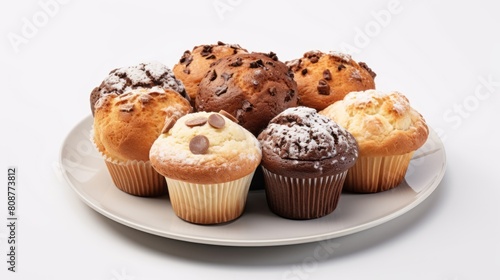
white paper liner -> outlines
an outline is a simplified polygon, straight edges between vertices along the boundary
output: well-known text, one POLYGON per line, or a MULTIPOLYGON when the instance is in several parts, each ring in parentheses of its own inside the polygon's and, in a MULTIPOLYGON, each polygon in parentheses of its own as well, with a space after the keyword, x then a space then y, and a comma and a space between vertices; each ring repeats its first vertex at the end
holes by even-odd
POLYGON ((265 188, 267 201, 269 207, 271 211, 280 216, 291 219, 312 219, 321 217, 330 214, 335 210, 340 196, 347 171, 333 175, 314 178, 297 178, 284 176, 273 173, 262 167, 266 184, 265 188))
POLYGON ((360 156, 357 160, 354 166, 349 169, 343 191, 361 193, 372 193, 385 191, 393 188, 399 185, 403 180, 414 151, 406 154, 392 156, 370 157, 360 156))
POLYGON ((229 182, 216 184, 200 184, 190 183, 169 178, 166 178, 170 200, 173 210, 178 217, 186 221, 197 224, 217 224, 231 221, 241 216, 244 210, 251 181, 254 173, 252 173, 240 179, 229 182))

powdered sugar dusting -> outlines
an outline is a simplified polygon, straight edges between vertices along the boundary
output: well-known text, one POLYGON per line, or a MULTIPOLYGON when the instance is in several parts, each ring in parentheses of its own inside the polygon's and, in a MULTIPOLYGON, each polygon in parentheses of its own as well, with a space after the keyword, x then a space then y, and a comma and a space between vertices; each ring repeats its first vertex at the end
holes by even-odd
POLYGON ((271 120, 270 124, 259 136, 263 147, 270 149, 282 158, 301 160, 320 160, 336 156, 340 150, 347 151, 352 147, 356 147, 354 138, 344 129, 327 117, 317 114, 316 110, 308 107, 296 107, 287 109, 271 120))
POLYGON ((112 93, 121 94, 140 88, 150 88, 156 86, 158 86, 162 88, 176 91, 184 95, 185 91, 184 86, 181 81, 176 79, 172 71, 166 66, 158 62, 150 62, 148 63, 141 63, 137 65, 115 69, 109 75, 102 83, 100 91, 101 95, 104 95, 112 93))
POLYGON ((398 114, 403 115, 410 107, 408 100, 401 93, 397 92, 386 92, 375 90, 365 90, 367 91, 353 92, 349 93, 345 98, 345 101, 352 104, 356 107, 360 108, 364 108, 371 104, 378 107, 382 105, 386 100, 391 102, 385 104, 392 106, 392 110, 396 111, 398 114))
POLYGON ((351 57, 349 54, 342 53, 337 51, 331 51, 330 50, 329 55, 334 56, 340 58, 343 62, 348 63, 350 62, 352 58, 351 57))

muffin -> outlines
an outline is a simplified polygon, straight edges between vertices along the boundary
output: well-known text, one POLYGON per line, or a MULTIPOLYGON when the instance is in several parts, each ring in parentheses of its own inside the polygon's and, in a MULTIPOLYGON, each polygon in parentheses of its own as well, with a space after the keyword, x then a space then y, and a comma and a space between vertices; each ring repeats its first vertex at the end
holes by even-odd
POLYGON ((179 118, 171 118, 166 124, 163 132, 154 143, 150 152, 151 165, 166 178, 172 208, 178 217, 186 221, 197 224, 217 224, 231 221, 237 218, 243 213, 251 180, 255 170, 261 161, 261 149, 256 137, 232 120, 232 116, 224 112, 219 113, 209 112, 195 112, 179 118))
POLYGON ((292 75, 284 63, 280 62, 273 52, 266 54, 261 53, 241 54, 236 54, 219 59, 214 63, 199 84, 199 91, 195 101, 195 110, 200 111, 212 111, 217 112, 222 109, 234 116, 240 122, 238 123, 256 136, 264 129, 270 120, 279 113, 288 108, 297 106, 297 87, 292 75))
POLYGON ((247 50, 236 44, 226 44, 220 41, 216 44, 204 45, 195 46, 192 51, 186 50, 183 54, 178 63, 174 65, 172 70, 177 78, 182 81, 191 100, 194 106, 194 101, 198 91, 198 85, 208 70, 211 64, 220 58, 239 53, 247 53, 247 50))
MULTIPOLYGON (((176 91, 159 87, 146 88, 140 87, 121 93, 108 93, 100 97, 94 105, 94 116, 92 140, 104 159, 114 184, 121 190, 132 195, 143 196, 155 196, 165 194, 167 190, 165 181, 162 176, 153 169, 149 160, 149 151, 152 144, 160 134, 166 118, 174 116, 178 117, 191 112, 192 108, 187 100, 176 91)), ((122 78, 133 81, 137 76, 131 77, 127 74, 122 78)), ((132 75, 137 74, 135 70, 132 70, 132 75)), ((127 68, 124 73, 129 73, 127 68)))
POLYGON ((336 102, 320 112, 346 128, 358 141, 360 156, 355 166, 350 169, 343 190, 359 193, 371 193, 384 191, 398 186, 403 180, 410 161, 414 152, 426 142, 429 132, 427 125, 421 114, 411 107, 407 98, 399 92, 384 92, 376 90, 369 90, 358 92, 351 92, 341 101, 336 102))
POLYGON ((294 74, 297 84, 299 99, 299 105, 310 107, 319 111, 325 108, 329 105, 341 99, 347 94, 352 91, 360 91, 375 88, 375 84, 374 79, 376 75, 364 62, 357 62, 352 59, 350 55, 336 52, 324 53, 320 51, 309 51, 304 54, 302 58, 286 62, 287 65, 294 74))
POLYGON ((94 88, 90 95, 90 103, 92 115, 94 115, 95 108, 95 103, 102 97, 109 94, 118 95, 129 92, 136 89, 158 90, 159 89, 172 90, 177 92, 189 101, 189 97, 186 92, 184 86, 180 80, 176 79, 173 72, 164 65, 158 62, 150 62, 148 63, 142 63, 128 67, 125 67, 112 70, 106 78, 101 82, 100 86, 94 88))
POLYGON ((337 205, 348 169, 354 165, 358 156, 358 149, 357 144, 353 136, 338 124, 326 117, 318 114, 315 109, 300 106, 285 110, 270 121, 269 125, 261 133, 258 137, 262 147, 262 166, 266 184, 265 188, 267 201, 271 211, 280 216, 291 219, 310 219, 322 217, 333 212, 337 205))

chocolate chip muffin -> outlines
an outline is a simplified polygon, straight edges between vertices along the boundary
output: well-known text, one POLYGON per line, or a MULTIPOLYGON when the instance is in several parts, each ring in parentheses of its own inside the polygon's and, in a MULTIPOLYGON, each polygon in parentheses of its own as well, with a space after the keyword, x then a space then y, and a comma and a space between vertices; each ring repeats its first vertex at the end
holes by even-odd
POLYGON ((309 51, 304 54, 302 58, 286 62, 287 65, 294 74, 297 85, 300 100, 299 105, 310 107, 319 111, 325 108, 329 105, 341 99, 347 94, 352 91, 358 91, 370 89, 375 89, 375 84, 374 79, 376 75, 364 62, 356 62, 349 55, 336 52, 324 53, 320 51, 309 51))
POLYGON ((194 105, 194 101, 198 91, 198 85, 207 72, 211 64, 220 58, 239 53, 248 53, 247 50, 236 44, 226 44, 220 41, 215 44, 211 44, 195 46, 191 51, 186 50, 183 54, 178 63, 174 65, 173 70, 175 76, 183 82, 187 93, 191 99, 192 105, 194 105))
POLYGON ((298 106, 297 86, 292 74, 284 63, 278 60, 276 54, 272 53, 267 54, 259 53, 237 54, 219 59, 214 63, 199 84, 199 91, 195 101, 195 107, 197 111, 213 111, 217 112, 222 109, 233 115, 241 125, 255 135, 259 134, 273 117, 288 108, 298 106))
POLYGON ((258 139, 262 147, 262 168, 264 172, 266 196, 270 209, 279 216, 292 219, 309 219, 321 217, 333 212, 337 204, 348 169, 354 165, 358 156, 358 147, 356 141, 352 135, 332 120, 317 113, 315 109, 300 106, 285 110, 270 121, 269 125, 259 134, 258 139))
POLYGON ((119 68, 112 70, 106 78, 101 82, 100 86, 94 88, 90 96, 90 102, 92 114, 94 115, 95 109, 95 103, 102 97, 111 94, 120 95, 137 89, 158 90, 172 90, 177 92, 189 101, 189 97, 186 93, 184 86, 180 80, 176 79, 173 72, 166 66, 158 62, 151 62, 149 63, 142 63, 127 67, 119 68))

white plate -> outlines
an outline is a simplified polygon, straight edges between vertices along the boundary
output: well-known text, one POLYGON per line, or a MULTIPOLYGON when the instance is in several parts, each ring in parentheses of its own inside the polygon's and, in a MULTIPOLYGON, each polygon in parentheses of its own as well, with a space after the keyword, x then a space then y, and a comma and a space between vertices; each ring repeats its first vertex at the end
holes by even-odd
POLYGON ((269 246, 305 243, 343 236, 364 230, 379 225, 405 213, 422 202, 435 190, 445 173, 446 159, 444 147, 436 133, 431 130, 428 141, 414 155, 404 181, 400 186, 385 192, 373 194, 341 194, 338 206, 333 213, 318 219, 302 221, 289 220, 276 216, 267 208, 264 190, 250 191, 245 212, 239 219, 227 224, 207 226, 191 224, 179 219, 172 210, 167 196, 156 198, 141 198, 126 194, 115 187, 102 159, 88 139, 93 118, 89 116, 83 120, 70 132, 61 149, 60 160, 64 176, 72 188, 83 201, 96 211, 113 220, 135 229, 164 237, 198 243, 232 246, 269 246))

